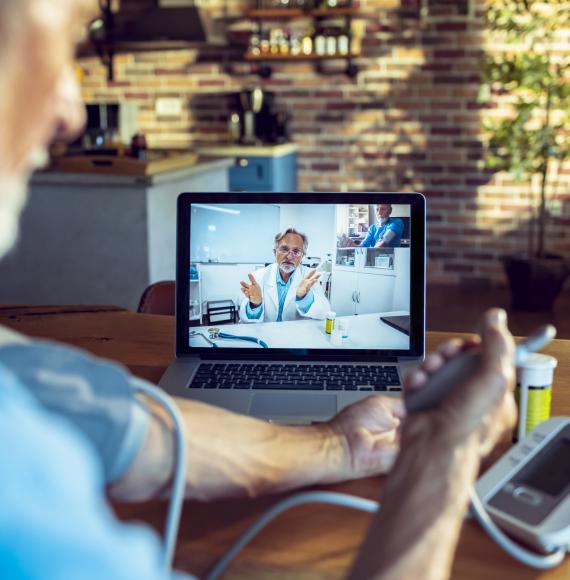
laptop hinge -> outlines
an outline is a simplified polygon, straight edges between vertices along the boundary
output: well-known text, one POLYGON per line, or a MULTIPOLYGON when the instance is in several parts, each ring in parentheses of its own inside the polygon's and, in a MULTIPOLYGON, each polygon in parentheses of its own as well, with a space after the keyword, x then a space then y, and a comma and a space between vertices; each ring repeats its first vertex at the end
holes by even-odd
POLYGON ((264 354, 264 356, 259 356, 259 350, 253 348, 250 353, 241 353, 229 352, 225 349, 211 349, 215 352, 200 353, 201 360, 225 360, 229 359, 242 360, 248 360, 255 359, 260 362, 271 361, 281 361, 285 362, 290 361, 308 362, 329 361, 352 363, 372 362, 379 363, 396 363, 400 360, 399 357, 391 356, 381 357, 377 355, 358 355, 356 358, 354 355, 326 354, 297 355, 293 353, 286 353, 264 354))

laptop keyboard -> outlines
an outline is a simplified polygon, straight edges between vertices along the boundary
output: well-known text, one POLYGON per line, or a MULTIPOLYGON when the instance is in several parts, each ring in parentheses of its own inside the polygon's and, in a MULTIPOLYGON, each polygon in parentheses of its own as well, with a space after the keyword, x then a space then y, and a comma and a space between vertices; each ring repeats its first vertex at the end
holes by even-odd
POLYGON ((211 363, 201 365, 188 387, 194 389, 238 389, 348 391, 401 391, 400 380, 396 366, 361 365, 321 365, 211 363))

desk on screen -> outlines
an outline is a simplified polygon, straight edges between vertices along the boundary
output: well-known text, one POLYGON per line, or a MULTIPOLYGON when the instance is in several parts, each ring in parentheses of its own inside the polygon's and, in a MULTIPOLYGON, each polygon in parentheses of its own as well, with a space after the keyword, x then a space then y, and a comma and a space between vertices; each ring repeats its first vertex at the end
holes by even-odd
MULTIPOLYGON (((220 330, 225 333, 246 336, 252 336, 263 340, 272 348, 304 348, 327 349, 390 349, 405 350, 409 349, 409 337, 402 332, 391 327, 380 320, 380 316, 405 315, 410 314, 405 310, 338 317, 337 320, 343 319, 349 322, 349 338, 343 341, 341 347, 331 344, 330 336, 325 333, 325 320, 304 319, 295 321, 227 324, 219 326, 220 330)), ((237 341, 233 339, 216 339, 217 347, 248 348, 260 348, 257 344, 244 341, 237 341)), ((208 345, 201 336, 190 336, 190 347, 204 347, 208 345)), ((202 332, 208 335, 207 331, 210 326, 193 327, 189 330, 202 332)))

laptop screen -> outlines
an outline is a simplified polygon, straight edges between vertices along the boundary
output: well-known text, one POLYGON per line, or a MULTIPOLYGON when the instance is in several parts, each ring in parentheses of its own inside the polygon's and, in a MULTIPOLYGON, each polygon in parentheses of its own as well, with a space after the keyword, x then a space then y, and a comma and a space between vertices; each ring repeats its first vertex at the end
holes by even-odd
POLYGON ((420 314, 412 297, 413 286, 423 295, 423 275, 420 280, 412 263, 412 247, 423 247, 424 227, 417 215, 418 200, 387 196, 368 194, 357 199, 331 203, 323 197, 316 203, 272 200, 241 201, 238 195, 227 201, 212 200, 206 195, 184 194, 190 198, 178 208, 184 213, 189 235, 181 237, 188 243, 185 262, 179 264, 178 281, 183 300, 177 315, 185 314, 183 351, 210 349, 253 349, 282 352, 375 352, 411 354, 418 348, 415 333, 423 331, 423 298, 420 314))

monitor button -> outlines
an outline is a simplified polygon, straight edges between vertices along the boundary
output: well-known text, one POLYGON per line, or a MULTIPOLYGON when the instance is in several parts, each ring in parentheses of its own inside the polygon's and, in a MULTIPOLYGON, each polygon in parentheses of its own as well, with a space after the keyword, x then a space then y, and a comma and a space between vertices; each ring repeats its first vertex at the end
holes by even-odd
POLYGON ((509 482, 503 487, 503 492, 509 494, 509 495, 513 493, 515 489, 515 487, 513 483, 509 482))
POLYGON ((518 486, 513 492, 513 497, 518 500, 522 502, 532 506, 536 506, 540 505, 542 500, 540 496, 536 493, 522 486, 518 486))

